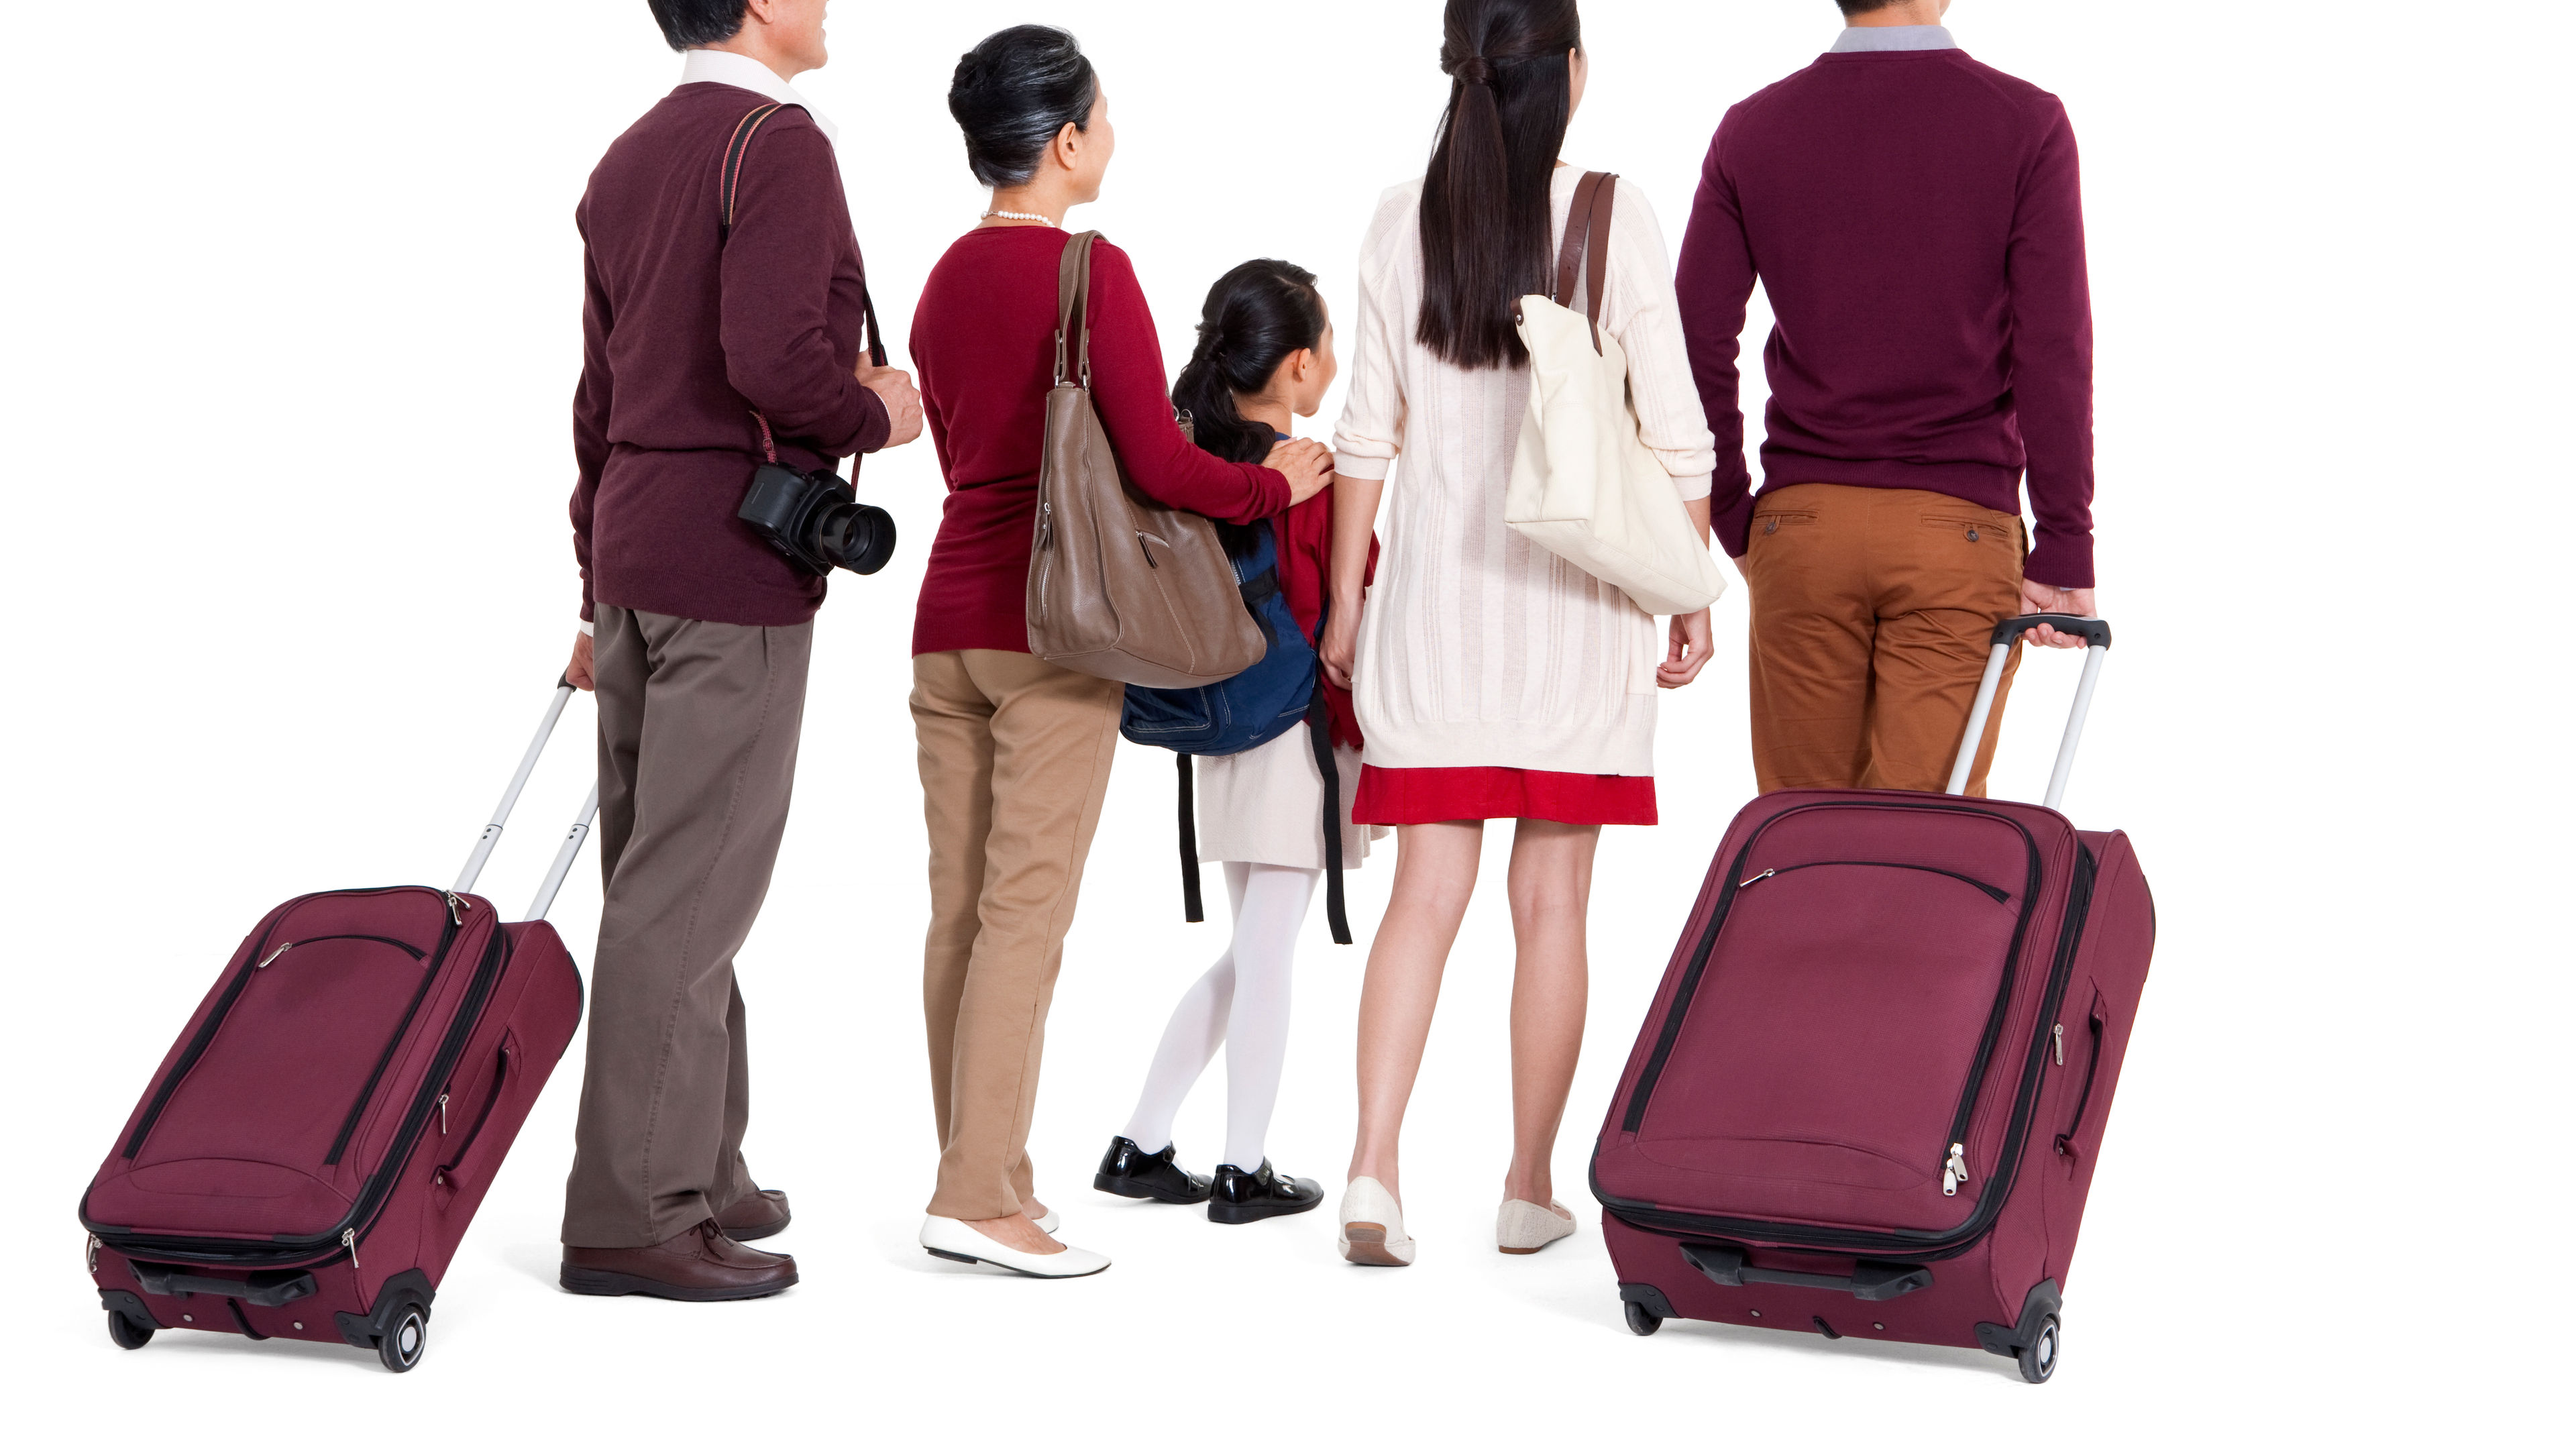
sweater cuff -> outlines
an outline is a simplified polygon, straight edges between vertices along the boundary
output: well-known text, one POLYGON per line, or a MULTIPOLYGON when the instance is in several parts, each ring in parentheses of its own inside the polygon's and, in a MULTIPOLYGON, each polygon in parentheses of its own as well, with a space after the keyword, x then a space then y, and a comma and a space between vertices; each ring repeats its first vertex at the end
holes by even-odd
POLYGON ((851 440, 849 455, 861 455, 873 453, 883 448, 891 435, 891 419, 883 399, 872 389, 861 386, 859 390, 860 420, 851 440))
POLYGON ((1342 476, 1364 481, 1384 481, 1391 468, 1391 459, 1364 455, 1346 451, 1337 451, 1335 455, 1335 472, 1342 476))
POLYGON ((2059 588, 2075 589, 2095 587, 2092 533, 2068 534, 2040 530, 2035 545, 2025 563, 2024 576, 2031 581, 2059 588))
POLYGON ((1742 494, 1723 509, 1713 509, 1711 522, 1713 539, 1724 549, 1730 558, 1742 558, 1749 550, 1750 524, 1754 508, 1751 494, 1742 494))
POLYGON ((1680 498, 1686 503, 1709 497, 1712 491, 1713 475, 1705 473, 1687 476, 1676 475, 1671 478, 1680 498))

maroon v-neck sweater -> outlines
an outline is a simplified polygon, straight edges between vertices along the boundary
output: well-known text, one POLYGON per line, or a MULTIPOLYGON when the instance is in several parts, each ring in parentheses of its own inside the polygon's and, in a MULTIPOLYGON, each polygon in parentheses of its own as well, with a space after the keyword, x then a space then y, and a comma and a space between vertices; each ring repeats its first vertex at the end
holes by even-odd
POLYGON ((1952 50, 1836 53, 1732 107, 1715 135, 1679 260, 1678 291, 1694 371, 1718 448, 1712 523, 1730 554, 1745 552, 1752 511, 1738 392, 1738 340, 1757 275, 1778 319, 1763 356, 1771 391, 1762 454, 1766 491, 1808 482, 1927 489, 2018 515, 2025 468, 2037 531, 2027 575, 2064 588, 2092 585, 2092 331, 2075 138, 2058 98, 1952 50))
MULTIPOLYGON (((1070 234, 1052 227, 996 227, 971 230, 954 242, 928 277, 915 312, 910 352, 919 371, 926 421, 949 491, 921 590, 914 639, 915 654, 970 649, 1028 652, 1025 601, 1048 392, 1053 381, 1060 259, 1070 234)), ((1093 401, 1105 433, 1135 487, 1164 503, 1228 521, 1249 523, 1287 509, 1291 492, 1285 477, 1271 468, 1223 461, 1191 444, 1175 421, 1154 322, 1127 254, 1103 240, 1093 246, 1090 308, 1093 401)))
POLYGON ((779 627, 810 620, 824 595, 823 582, 790 566, 735 517, 762 450, 756 411, 770 423, 781 463, 808 470, 882 447, 890 427, 883 403, 853 376, 861 352, 864 272, 831 143, 800 107, 777 110, 756 133, 743 162, 730 238, 719 243, 719 177, 724 149, 742 118, 769 99, 738 87, 703 82, 681 85, 614 142, 593 173, 576 215, 586 249, 585 363, 573 410, 578 481, 570 509, 584 585, 583 618, 595 603, 723 623, 779 627))

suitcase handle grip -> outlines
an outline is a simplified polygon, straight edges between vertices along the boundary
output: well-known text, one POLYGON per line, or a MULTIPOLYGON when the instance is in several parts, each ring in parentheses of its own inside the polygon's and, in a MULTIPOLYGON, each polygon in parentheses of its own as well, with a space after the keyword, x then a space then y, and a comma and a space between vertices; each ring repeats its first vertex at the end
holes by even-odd
POLYGON ((2084 639, 2089 647, 2110 648, 2112 643, 2111 629, 2107 621, 2097 617, 2052 613, 2042 613, 2006 619, 1998 624, 1992 636, 1993 646, 2005 647, 2017 642, 2024 634, 2037 627, 2046 626, 2084 639))
POLYGON ((1816 1274, 1752 1267, 1745 1249, 1728 1244, 1683 1242, 1680 1246, 1681 1257, 1694 1269, 1719 1286, 1742 1287, 1752 1283, 1813 1288, 1850 1293, 1861 1302, 1885 1301, 1933 1285, 1933 1274, 1927 1266, 1860 1260, 1850 1276, 1816 1274))
POLYGON ((199 1294, 236 1299, 254 1306, 275 1307, 312 1295, 318 1290, 312 1274, 297 1270, 268 1270, 252 1272, 246 1280, 201 1275, 171 1266, 136 1261, 128 1264, 144 1292, 157 1296, 181 1296, 199 1294))

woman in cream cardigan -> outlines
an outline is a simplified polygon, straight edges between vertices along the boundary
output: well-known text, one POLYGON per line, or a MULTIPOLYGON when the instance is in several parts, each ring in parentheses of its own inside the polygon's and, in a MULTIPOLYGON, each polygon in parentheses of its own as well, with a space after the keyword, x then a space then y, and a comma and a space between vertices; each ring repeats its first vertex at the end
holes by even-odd
MULTIPOLYGON (((1398 1199, 1397 1144, 1449 950, 1474 888, 1485 820, 1516 821, 1507 890, 1518 944, 1512 1013, 1514 1147, 1496 1233, 1502 1252, 1530 1253, 1575 1231, 1571 1214, 1552 1198, 1551 1156, 1579 1052, 1587 993, 1586 910, 1600 826, 1656 822, 1652 749, 1657 691, 1690 683, 1710 653, 1707 613, 1674 619, 1660 660, 1654 621, 1623 594, 1505 528, 1501 510, 1529 390, 1525 353, 1513 325, 1519 296, 1548 293, 1579 170, 1556 156, 1587 70, 1574 0, 1448 0, 1442 61, 1453 87, 1427 178, 1386 192, 1363 247, 1352 389, 1337 431, 1335 598, 1323 650, 1327 671, 1352 689, 1367 744, 1353 818, 1399 829, 1397 876, 1369 961, 1359 1020, 1359 1133, 1340 1214, 1342 1254, 1352 1262, 1396 1266, 1414 1261, 1398 1199), (1384 496, 1384 551, 1363 612, 1359 566, 1384 496)), ((1634 188, 1617 193, 1600 324, 1625 349, 1642 433, 1706 540, 1713 448, 1688 366, 1666 251, 1654 216, 1634 188)))

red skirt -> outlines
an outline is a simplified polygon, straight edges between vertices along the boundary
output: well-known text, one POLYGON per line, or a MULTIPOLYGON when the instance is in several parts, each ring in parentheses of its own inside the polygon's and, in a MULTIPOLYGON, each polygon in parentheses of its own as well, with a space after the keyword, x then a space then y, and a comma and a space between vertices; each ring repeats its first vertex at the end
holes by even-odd
POLYGON ((1497 767, 1387 769, 1364 765, 1353 803, 1353 819, 1356 824, 1395 826, 1453 821, 1527 818, 1577 825, 1653 825, 1659 823, 1652 776, 1588 775, 1497 767))

